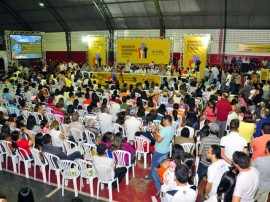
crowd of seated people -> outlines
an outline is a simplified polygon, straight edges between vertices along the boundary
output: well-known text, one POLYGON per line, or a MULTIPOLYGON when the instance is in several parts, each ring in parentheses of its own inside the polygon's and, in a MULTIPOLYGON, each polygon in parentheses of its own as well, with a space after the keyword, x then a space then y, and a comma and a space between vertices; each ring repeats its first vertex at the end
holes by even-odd
MULTIPOLYGON (((47 152, 55 155, 62 159, 74 160, 78 158, 84 158, 83 148, 69 153, 62 142, 69 140, 79 147, 85 142, 97 145, 97 150, 93 154, 93 163, 113 167, 118 163, 112 153, 117 150, 123 150, 130 153, 132 163, 135 162, 136 141, 137 137, 143 137, 149 144, 149 152, 153 154, 149 175, 143 177, 147 182, 153 180, 159 196, 165 201, 179 200, 190 201, 196 201, 199 183, 207 176, 206 185, 202 199, 206 201, 251 201, 255 198, 259 201, 263 201, 269 192, 269 175, 263 167, 270 164, 269 154, 270 134, 270 114, 269 109, 270 101, 269 81, 252 80, 248 78, 246 83, 242 87, 238 80, 239 72, 225 71, 216 66, 212 68, 209 75, 199 81, 192 78, 194 90, 190 90, 191 84, 182 80, 164 80, 160 86, 154 82, 136 83, 129 85, 119 83, 116 78, 114 83, 103 85, 84 76, 78 64, 73 66, 60 64, 56 67, 58 74, 41 74, 35 73, 31 79, 24 72, 19 70, 6 77, 1 86, 3 100, 1 104, 0 121, 2 126, 0 135, 1 139, 11 142, 10 149, 13 153, 20 148, 24 148, 30 158, 32 158, 30 147, 34 147, 43 152, 47 152), (229 187, 224 186, 226 180, 231 182, 229 187), (199 161, 195 162, 194 154, 199 161), (89 137, 89 131, 94 135, 89 137), (188 150, 187 145, 191 146, 188 150)), ((123 167, 114 171, 120 182, 125 176, 127 169, 123 167)), ((148 147, 144 146, 145 152, 148 147)))

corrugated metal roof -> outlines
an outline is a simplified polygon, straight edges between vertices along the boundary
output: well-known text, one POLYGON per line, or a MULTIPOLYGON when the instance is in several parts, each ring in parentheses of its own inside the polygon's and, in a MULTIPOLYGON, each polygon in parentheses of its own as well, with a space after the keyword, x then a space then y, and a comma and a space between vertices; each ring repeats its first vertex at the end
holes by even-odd
MULTIPOLYGON (((161 24, 160 19, 163 19, 165 28, 172 29, 177 29, 190 28, 195 29, 224 28, 224 22, 225 0, 157 0, 160 7, 160 13, 158 11, 154 0, 96 0, 101 2, 101 4, 109 13, 109 22, 114 30, 133 29, 157 29, 161 28, 161 24), (159 18, 159 14, 163 17, 159 18)), ((48 32, 63 31, 69 30, 70 31, 98 30, 107 30, 108 28, 102 17, 93 0, 42 0, 38 1, 34 0, 2 0, 0 3, 0 29, 19 30, 24 30, 28 29, 48 32), (44 7, 39 6, 40 2, 45 3, 44 7)), ((235 29, 270 29, 270 0, 227 0, 228 4, 227 16, 227 27, 235 29)))

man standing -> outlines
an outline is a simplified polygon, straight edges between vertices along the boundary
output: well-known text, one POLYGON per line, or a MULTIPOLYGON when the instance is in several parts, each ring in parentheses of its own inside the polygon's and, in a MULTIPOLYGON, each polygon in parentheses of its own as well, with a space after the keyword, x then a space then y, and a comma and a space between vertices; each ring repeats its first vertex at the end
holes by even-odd
POLYGON ((250 146, 253 150, 252 156, 252 160, 254 160, 258 157, 264 157, 265 155, 265 146, 268 141, 270 141, 270 122, 268 123, 264 123, 262 126, 262 131, 261 129, 262 136, 259 137, 254 139, 251 143, 250 146))
POLYGON ((205 190, 205 196, 204 194, 205 199, 207 199, 217 193, 217 189, 220 183, 222 176, 225 172, 229 170, 229 169, 226 163, 222 158, 221 160, 221 150, 219 146, 217 145, 211 145, 208 150, 207 153, 207 158, 211 161, 211 165, 208 167, 207 176, 207 182, 205 190))
POLYGON ((155 151, 152 158, 151 168, 150 172, 146 177, 145 175, 144 179, 153 179, 155 183, 156 187, 159 192, 161 185, 158 179, 153 178, 157 172, 157 168, 163 160, 165 160, 168 156, 170 149, 170 144, 172 140, 175 133, 175 129, 172 125, 172 117, 166 114, 163 118, 163 124, 165 127, 158 132, 157 130, 158 130, 155 124, 153 124, 152 129, 152 133, 155 139, 155 151))
POLYGON ((219 71, 217 67, 215 66, 213 66, 211 70, 214 76, 214 79, 218 79, 217 78, 219 74, 219 71))
POLYGON ((259 173, 257 169, 251 166, 250 165, 250 160, 247 154, 243 152, 237 151, 233 154, 233 160, 234 166, 238 169, 239 173, 237 177, 235 189, 234 190, 232 202, 254 202, 254 197, 259 185, 259 173))
POLYGON ((192 186, 188 184, 189 174, 189 169, 186 165, 180 164, 176 166, 175 171, 175 178, 177 185, 173 190, 167 192, 164 197, 162 201, 165 202, 178 201, 191 202, 195 202, 197 197, 196 186, 192 186))
POLYGON ((232 166, 233 165, 232 158, 234 152, 237 151, 242 151, 246 153, 248 153, 247 144, 246 140, 238 133, 239 124, 239 120, 235 119, 232 119, 230 123, 230 131, 229 135, 222 137, 221 140, 220 144, 221 148, 221 156, 228 164, 228 166, 232 166))
POLYGON ((209 71, 208 67, 206 67, 203 72, 204 78, 206 81, 208 79, 210 74, 209 71))
POLYGON ((270 164, 270 142, 269 140, 266 144, 266 148, 265 150, 266 156, 264 157, 259 157, 253 161, 252 165, 256 168, 257 168, 260 174, 260 178, 259 187, 257 192, 255 196, 255 201, 260 202, 267 202, 268 197, 270 190, 270 174, 269 170, 270 164))
MULTIPOLYGON (((114 169, 115 174, 114 176, 115 178, 118 177, 119 185, 123 178, 124 178, 128 168, 124 167, 115 168, 115 164, 113 159, 108 157, 107 158, 106 149, 106 145, 104 144, 100 144, 98 145, 97 146, 97 153, 98 155, 93 156, 93 164, 96 165, 100 165, 110 167, 114 169)), ((116 182, 115 180, 112 184, 112 188, 116 188, 117 186, 116 182)))
POLYGON ((220 127, 220 137, 223 137, 224 135, 226 124, 229 112, 233 111, 230 103, 227 99, 228 99, 228 94, 223 92, 221 100, 217 102, 216 108, 215 109, 215 113, 217 116, 217 123, 220 127))
POLYGON ((199 164, 199 167, 197 172, 199 177, 199 182, 198 180, 199 184, 203 177, 207 175, 208 165, 209 167, 210 163, 207 158, 207 152, 210 146, 213 145, 219 145, 220 143, 220 139, 218 136, 218 135, 220 128, 216 123, 212 123, 210 126, 210 134, 202 139, 201 142, 199 150, 199 156, 201 156, 201 160, 199 164))
POLYGON ((261 114, 261 118, 257 124, 256 131, 254 135, 255 139, 256 138, 261 136, 261 132, 262 126, 264 123, 270 123, 270 113, 268 109, 263 109, 265 110, 262 110, 261 114))

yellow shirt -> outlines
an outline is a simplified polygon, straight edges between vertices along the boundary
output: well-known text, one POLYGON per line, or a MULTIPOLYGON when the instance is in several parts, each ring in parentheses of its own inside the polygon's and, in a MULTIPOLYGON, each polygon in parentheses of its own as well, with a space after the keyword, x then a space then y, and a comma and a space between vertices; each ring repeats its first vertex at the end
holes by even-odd
POLYGON ((246 139, 247 143, 250 143, 251 139, 252 138, 255 131, 255 124, 253 123, 249 123, 242 121, 241 120, 239 127, 239 131, 238 131, 241 136, 246 139))
POLYGON ((66 86, 70 87, 72 85, 72 81, 69 79, 67 79, 65 80, 66 86))

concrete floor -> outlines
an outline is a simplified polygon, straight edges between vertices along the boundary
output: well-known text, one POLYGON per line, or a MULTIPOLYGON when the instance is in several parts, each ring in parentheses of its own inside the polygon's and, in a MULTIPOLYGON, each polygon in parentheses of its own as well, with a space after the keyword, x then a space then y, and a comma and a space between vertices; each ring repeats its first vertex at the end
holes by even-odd
MULTIPOLYGON (((51 186, 38 181, 35 181, 31 179, 27 179, 23 176, 19 176, 5 171, 0 171, 0 189, 3 194, 5 194, 9 202, 16 202, 17 200, 17 195, 21 188, 25 187, 29 187, 32 191, 34 195, 35 202, 69 202, 70 200, 71 199, 75 197, 73 192, 72 192, 65 190, 65 196, 63 197, 61 193, 61 189, 60 189, 50 197, 45 197, 51 192, 57 188, 55 186, 51 186)), ((83 199, 86 202, 97 202, 102 200, 96 200, 95 198, 91 198, 87 196, 79 194, 79 197, 83 199)))

